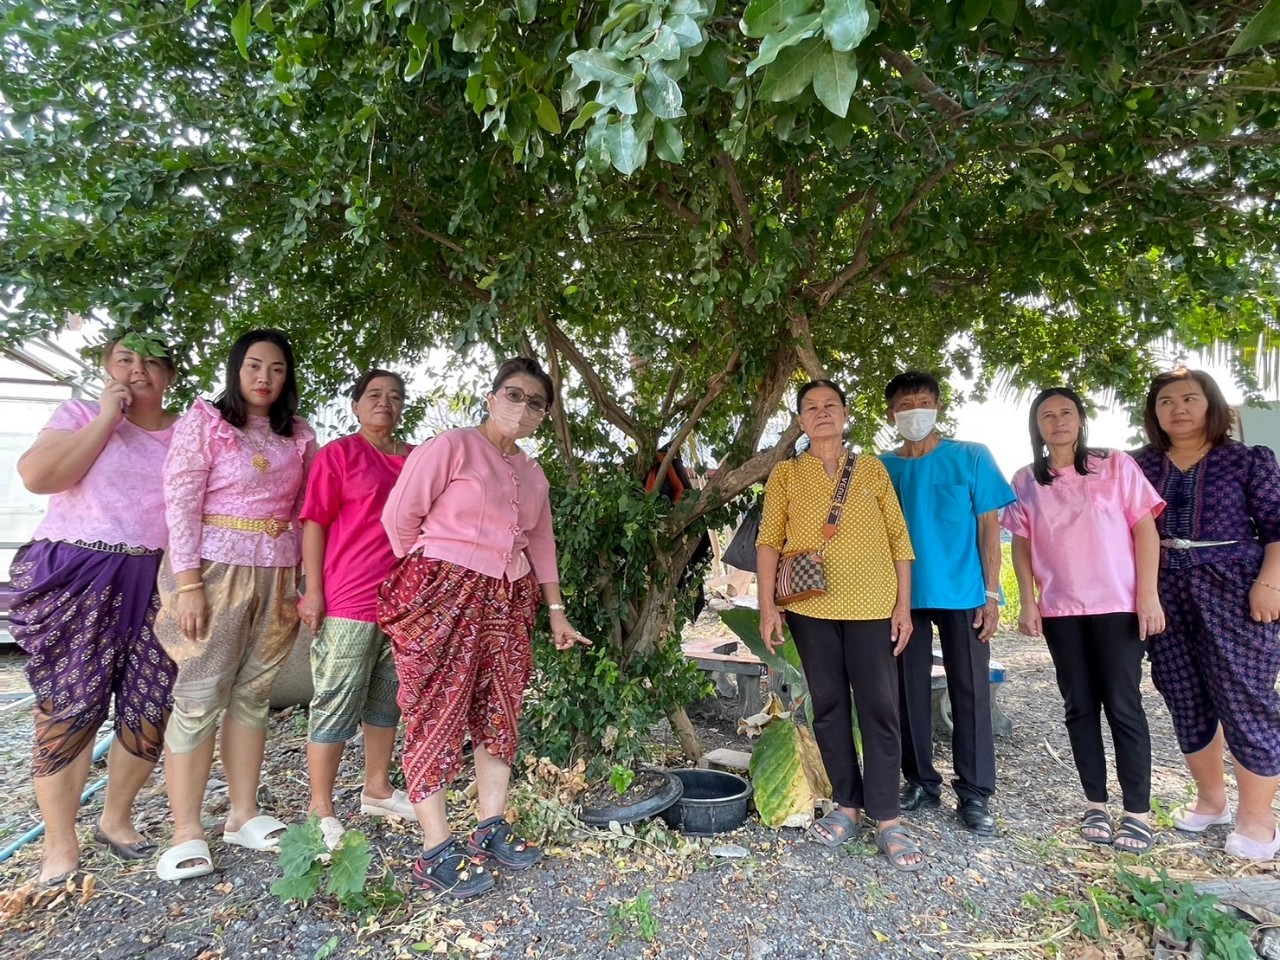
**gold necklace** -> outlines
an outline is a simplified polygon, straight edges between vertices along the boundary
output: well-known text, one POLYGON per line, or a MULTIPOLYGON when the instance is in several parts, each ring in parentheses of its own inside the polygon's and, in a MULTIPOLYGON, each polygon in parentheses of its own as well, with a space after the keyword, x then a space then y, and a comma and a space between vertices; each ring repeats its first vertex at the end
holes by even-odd
POLYGON ((249 432, 247 423, 243 433, 255 452, 249 461, 256 472, 265 473, 270 469, 271 464, 264 452, 273 434, 269 427, 265 436, 259 441, 249 432))

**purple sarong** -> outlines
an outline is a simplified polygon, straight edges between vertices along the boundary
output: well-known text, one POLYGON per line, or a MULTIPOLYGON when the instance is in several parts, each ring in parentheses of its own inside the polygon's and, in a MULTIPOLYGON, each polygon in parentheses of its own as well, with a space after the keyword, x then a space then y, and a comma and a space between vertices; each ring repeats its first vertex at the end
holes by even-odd
POLYGON ((17 594, 10 610, 10 634, 30 656, 25 671, 36 699, 33 776, 49 776, 64 768, 90 744, 115 701, 115 737, 129 753, 154 763, 160 756, 164 727, 170 711, 176 666, 157 642, 151 628, 159 605, 155 584, 160 554, 135 555, 97 550, 65 542, 40 540, 21 547, 11 567, 11 580, 17 594))

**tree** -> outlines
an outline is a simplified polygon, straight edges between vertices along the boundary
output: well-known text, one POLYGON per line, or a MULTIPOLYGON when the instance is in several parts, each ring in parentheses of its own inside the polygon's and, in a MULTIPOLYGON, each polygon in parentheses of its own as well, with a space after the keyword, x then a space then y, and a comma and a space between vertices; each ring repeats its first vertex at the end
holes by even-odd
POLYGON ((589 631, 609 641, 588 663, 564 670, 545 660, 549 688, 566 683, 591 705, 547 721, 546 731, 625 749, 656 706, 675 712, 690 686, 670 639, 681 614, 675 585, 703 528, 790 451, 796 427, 761 442, 796 376, 836 375, 852 385, 858 438, 868 441, 883 416, 878 394, 887 376, 904 365, 1006 372, 1019 384, 1061 380, 1136 395, 1150 369, 1144 346, 1159 337, 1235 344, 1245 360, 1270 344, 1276 313, 1278 66, 1258 3, 1020 0, 823 0, 540 2, 298 0, 10 4, 6 18, 4 213, 0 266, 11 338, 60 325, 68 313, 98 310, 165 329, 184 343, 198 380, 211 379, 230 332, 269 322, 299 339, 313 395, 323 394, 372 361, 411 361, 433 346, 537 352, 565 391, 545 458, 556 482, 567 590, 589 631), (659 448, 673 451, 693 435, 719 468, 706 490, 671 509, 638 488, 659 448), (1264 44, 1229 57, 1243 24, 1264 44))

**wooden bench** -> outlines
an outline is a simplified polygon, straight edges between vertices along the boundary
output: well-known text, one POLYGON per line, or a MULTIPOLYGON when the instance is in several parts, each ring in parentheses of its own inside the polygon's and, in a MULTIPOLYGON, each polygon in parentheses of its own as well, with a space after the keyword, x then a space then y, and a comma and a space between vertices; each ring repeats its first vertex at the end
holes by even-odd
POLYGON ((763 699, 759 679, 767 674, 768 670, 765 664, 734 640, 714 640, 692 640, 681 644, 684 655, 701 669, 710 673, 730 673, 736 675, 739 694, 738 714, 740 718, 749 717, 763 710, 763 699))
MULTIPOLYGON (((933 731, 937 737, 951 737, 953 727, 946 675, 940 651, 934 650, 933 662, 931 677, 933 731)), ((999 693, 1007 678, 1005 667, 1000 661, 992 660, 989 666, 989 678, 993 732, 999 736, 1012 736, 1012 722, 999 704, 999 693)))

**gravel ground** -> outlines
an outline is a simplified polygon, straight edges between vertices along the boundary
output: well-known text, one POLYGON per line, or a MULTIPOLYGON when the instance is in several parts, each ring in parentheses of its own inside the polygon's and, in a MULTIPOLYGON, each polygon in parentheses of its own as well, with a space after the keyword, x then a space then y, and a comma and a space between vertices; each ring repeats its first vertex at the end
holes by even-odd
MULTIPOLYGON (((437 956, 515 958, 714 958, 1042 956, 1073 944, 1070 914, 1042 906, 1059 895, 1079 900, 1091 879, 1111 873, 1115 853, 1079 841, 1074 824, 1081 803, 1050 661, 1041 643, 1002 633, 994 649, 1009 671, 1001 701, 1015 728, 1012 737, 998 739, 999 790, 993 804, 1001 833, 983 842, 957 827, 950 793, 941 808, 908 816, 908 824, 926 852, 929 866, 918 874, 899 874, 873 849, 869 826, 858 841, 835 852, 806 840, 800 831, 766 829, 752 817, 741 831, 711 840, 687 842, 654 825, 637 840, 592 833, 550 849, 545 866, 504 879, 489 896, 465 905, 440 905, 411 892, 403 905, 363 922, 323 896, 306 906, 281 905, 268 888, 280 874, 274 858, 210 841, 219 872, 174 886, 155 880, 152 863, 132 867, 88 846, 83 866, 97 876, 96 894, 84 904, 73 896, 27 909, 0 924, 0 954, 8 958, 79 957, 208 960, 255 957, 437 956)), ((37 821, 28 778, 30 721, 24 710, 0 715, 0 846, 37 821)), ((264 783, 268 809, 288 822, 305 809, 304 716, 286 711, 274 716, 264 783)), ((1215 828, 1204 841, 1165 830, 1143 864, 1170 868, 1175 877, 1232 875, 1240 868, 1220 854, 1226 828, 1215 828)), ((1186 796, 1186 779, 1164 704, 1149 686, 1146 691, 1154 744, 1154 793, 1166 808, 1186 796)), ((376 849, 373 870, 388 869, 404 889, 416 839, 405 827, 350 815, 347 822, 368 832, 376 849)), ((722 702, 694 714, 708 746, 744 745, 728 720, 733 704, 722 702)), ((162 776, 157 775, 140 798, 139 821, 144 831, 163 842, 168 833, 162 776)), ((38 843, 0 866, 0 894, 18 887, 38 870, 38 843)), ((358 809, 359 769, 350 761, 342 769, 339 811, 358 809)), ((214 825, 225 807, 225 789, 213 789, 205 811, 214 825)), ((19 667, 16 656, 0 661, 0 685, 19 667)), ((80 819, 86 837, 99 804, 90 800, 80 819)), ((938 743, 939 768, 949 777, 950 746, 938 743)), ((657 732, 658 750, 674 753, 666 730, 657 732)), ((451 805, 462 814, 465 798, 451 805)))

